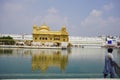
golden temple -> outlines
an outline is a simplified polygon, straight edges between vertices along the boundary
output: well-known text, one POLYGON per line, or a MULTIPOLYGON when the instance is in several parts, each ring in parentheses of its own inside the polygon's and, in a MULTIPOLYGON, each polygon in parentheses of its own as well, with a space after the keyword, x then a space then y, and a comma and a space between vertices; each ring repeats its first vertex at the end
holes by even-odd
POLYGON ((67 27, 63 26, 60 31, 51 31, 49 27, 50 26, 48 26, 45 24, 41 25, 40 27, 36 25, 33 25, 32 38, 33 36, 33 42, 43 42, 41 43, 49 42, 58 43, 58 44, 62 42, 68 42, 69 38, 68 40, 68 31, 67 33, 66 28, 67 27))

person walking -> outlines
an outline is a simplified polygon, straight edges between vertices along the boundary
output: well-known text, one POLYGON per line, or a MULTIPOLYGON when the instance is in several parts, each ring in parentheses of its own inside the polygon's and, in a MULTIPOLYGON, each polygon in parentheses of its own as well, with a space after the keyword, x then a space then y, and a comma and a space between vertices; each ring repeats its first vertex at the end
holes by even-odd
POLYGON ((104 74, 104 78, 106 78, 110 73, 110 78, 114 78, 115 76, 115 72, 114 67, 112 62, 114 62, 114 58, 112 54, 113 50, 112 48, 108 48, 107 52, 108 50, 108 52, 105 56, 105 64, 103 74, 104 74))

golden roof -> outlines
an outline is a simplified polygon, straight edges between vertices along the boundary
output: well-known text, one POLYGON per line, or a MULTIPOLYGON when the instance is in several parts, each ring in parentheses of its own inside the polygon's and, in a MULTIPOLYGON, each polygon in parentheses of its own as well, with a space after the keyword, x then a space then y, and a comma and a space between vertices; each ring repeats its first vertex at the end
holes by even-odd
POLYGON ((40 26, 40 31, 49 31, 49 27, 46 25, 44 24, 40 26))
POLYGON ((68 35, 67 30, 66 32, 66 28, 67 27, 63 26, 60 31, 50 31, 49 26, 48 26, 45 24, 41 25, 39 28, 37 25, 33 25, 33 34, 44 34, 57 35, 68 35))

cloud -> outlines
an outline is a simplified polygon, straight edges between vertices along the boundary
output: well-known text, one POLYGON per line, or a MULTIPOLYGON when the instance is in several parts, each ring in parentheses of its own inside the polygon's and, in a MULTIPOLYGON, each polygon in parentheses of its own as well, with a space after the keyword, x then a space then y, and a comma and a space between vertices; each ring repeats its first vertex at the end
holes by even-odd
POLYGON ((26 33, 27 31, 27 33, 31 31, 31 29, 32 17, 28 14, 26 13, 25 6, 23 6, 23 4, 12 2, 7 2, 3 4, 1 10, 2 8, 2 15, 0 15, 1 19, 0 17, 0 28, 1 28, 0 32, 1 32, 5 33, 3 32, 12 33, 23 33, 21 32, 26 33))
POLYGON ((111 3, 108 4, 103 6, 103 9, 108 11, 109 10, 113 9, 114 7, 115 6, 111 3))
POLYGON ((83 28, 83 30, 87 30, 85 31, 91 34, 95 34, 99 33, 104 34, 111 34, 111 35, 115 34, 119 35, 119 29, 118 31, 120 24, 120 18, 119 17, 107 16, 109 17, 104 17, 104 10, 99 10, 93 9, 86 18, 81 21, 80 24, 81 28, 83 28))
POLYGON ((4 11, 7 13, 15 13, 19 11, 22 11, 24 9, 22 5, 20 4, 11 3, 9 2, 10 3, 5 3, 3 7, 4 11))
POLYGON ((97 26, 99 24, 100 25, 104 23, 105 22, 101 20, 104 20, 101 18, 102 12, 98 10, 94 10, 96 9, 92 10, 86 18, 82 21, 81 22, 81 26, 87 27, 90 26, 97 26))
POLYGON ((48 9, 48 13, 56 14, 58 11, 53 7, 48 9))
POLYGON ((93 16, 97 17, 102 15, 102 11, 94 9, 94 10, 91 11, 89 15, 92 16, 93 16))
MULTIPOLYGON (((87 27, 91 27, 91 28, 95 26, 98 27, 110 27, 112 25, 120 25, 120 18, 117 18, 109 16, 110 17, 104 18, 104 16, 100 14, 100 11, 97 12, 97 10, 92 10, 88 16, 82 21, 81 22, 81 26, 87 27), (95 14, 92 13, 95 12, 95 14), (92 14, 92 15, 91 16, 91 14, 92 14)), ((101 12, 102 12, 102 11, 101 10, 101 12)))
POLYGON ((49 10, 48 8, 48 11, 46 15, 42 18, 41 23, 45 23, 44 22, 47 24, 53 25, 57 26, 68 25, 68 18, 66 16, 62 16, 57 13, 59 11, 54 8, 50 8, 49 10))

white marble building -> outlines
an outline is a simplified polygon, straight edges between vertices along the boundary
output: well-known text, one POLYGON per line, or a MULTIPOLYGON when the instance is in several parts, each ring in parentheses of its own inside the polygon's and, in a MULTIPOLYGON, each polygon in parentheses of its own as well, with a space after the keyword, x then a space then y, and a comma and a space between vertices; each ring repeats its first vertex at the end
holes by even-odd
MULTIPOLYGON (((106 45, 106 41, 105 38, 107 37, 102 36, 104 37, 84 37, 76 36, 78 37, 74 36, 69 36, 69 44, 70 42, 73 46, 74 47, 81 47, 85 46, 83 47, 88 46, 94 46, 92 47, 97 46, 102 46, 106 45)), ((15 40, 19 41, 32 40, 32 35, 24 34, 20 35, 22 34, 0 34, 0 37, 6 36, 10 36, 15 40)), ((120 38, 117 37, 116 39, 120 40, 120 38)))

